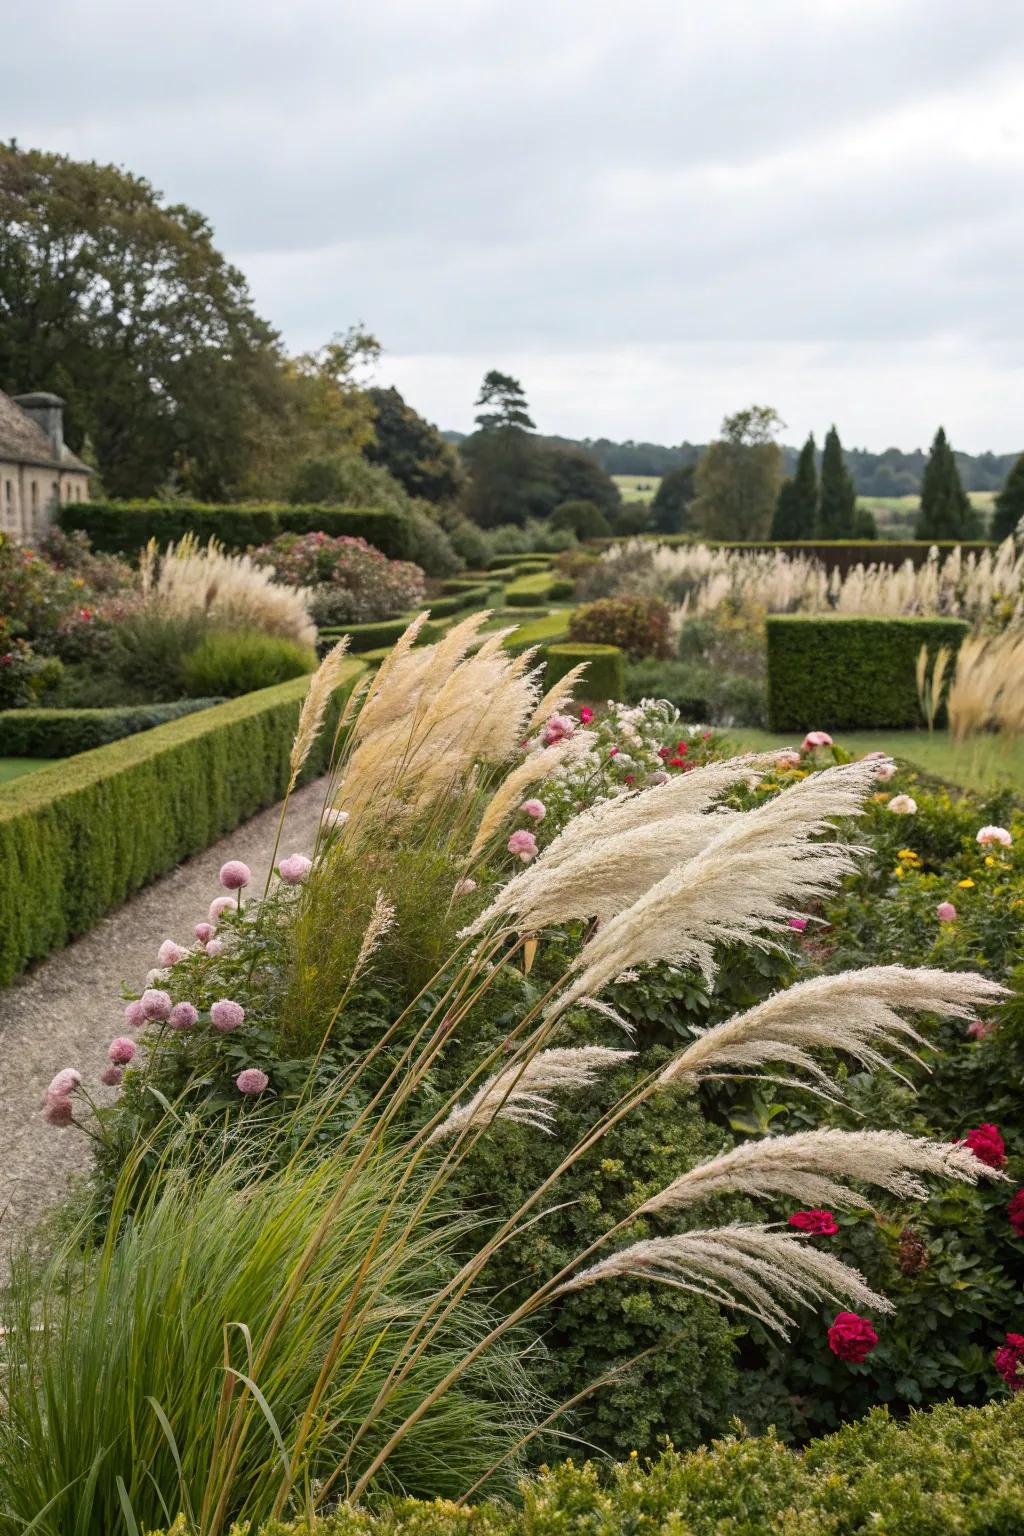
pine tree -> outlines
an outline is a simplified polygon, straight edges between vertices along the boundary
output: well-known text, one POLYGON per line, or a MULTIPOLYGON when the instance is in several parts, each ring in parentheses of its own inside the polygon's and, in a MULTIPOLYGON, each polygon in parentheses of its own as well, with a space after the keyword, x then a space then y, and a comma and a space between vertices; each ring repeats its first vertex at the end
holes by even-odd
POLYGON ((1024 453, 1013 466, 1002 489, 995 500, 993 517, 990 534, 991 538, 1000 541, 1014 535, 1024 516, 1024 453))
POLYGON ((815 441, 812 433, 808 438, 798 458, 794 475, 785 480, 780 490, 773 517, 770 537, 774 540, 797 540, 814 538, 818 514, 818 489, 815 441))
POLYGON ((826 436, 821 467, 821 484, 817 531, 819 537, 826 539, 850 539, 856 535, 856 493, 853 481, 846 465, 838 432, 833 424, 826 436))
POLYGON ((976 537, 979 531, 979 520, 962 485, 954 456, 944 430, 941 426, 936 434, 922 480, 921 500, 914 536, 919 540, 952 540, 976 537))

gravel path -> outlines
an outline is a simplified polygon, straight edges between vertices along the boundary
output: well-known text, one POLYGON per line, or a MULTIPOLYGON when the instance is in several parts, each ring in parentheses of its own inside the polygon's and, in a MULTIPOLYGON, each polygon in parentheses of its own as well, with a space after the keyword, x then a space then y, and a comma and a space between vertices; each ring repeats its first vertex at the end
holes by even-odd
MULTIPOLYGON (((33 972, 0 993, 0 1269, 13 1237, 27 1229, 65 1193, 72 1177, 88 1168, 91 1142, 79 1131, 49 1127, 41 1118, 40 1105, 47 1085, 56 1070, 69 1065, 80 1069, 91 1090, 106 1062, 106 1046, 123 1028, 120 982, 141 988, 164 937, 189 942, 196 922, 205 919, 211 899, 221 893, 216 876, 227 858, 242 858, 253 870, 253 891, 262 891, 274 845, 280 806, 259 814, 217 844, 141 891, 90 933, 43 961, 33 972)), ((323 785, 314 782, 293 795, 279 853, 311 852, 323 799, 323 785)))

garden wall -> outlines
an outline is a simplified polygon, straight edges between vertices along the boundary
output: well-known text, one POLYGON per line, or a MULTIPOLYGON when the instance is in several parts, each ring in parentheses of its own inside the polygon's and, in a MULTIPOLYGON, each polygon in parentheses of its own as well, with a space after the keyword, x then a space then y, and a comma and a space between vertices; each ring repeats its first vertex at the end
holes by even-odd
POLYGON ((406 518, 395 510, 314 505, 294 506, 283 504, 227 504, 135 502, 72 502, 59 509, 58 522, 65 531, 81 530, 87 533, 95 550, 132 557, 154 537, 161 546, 191 533, 203 543, 214 537, 230 551, 245 550, 248 546, 265 544, 282 533, 322 532, 332 536, 362 537, 390 558, 408 559, 412 549, 411 529, 406 518))
MULTIPOLYGON (((289 752, 309 679, 301 678, 236 699, 29 774, 0 790, 0 986, 34 962, 87 930, 144 884, 209 845, 251 815, 281 798, 287 785, 289 752)), ((306 763, 304 778, 325 768, 332 727, 331 717, 306 763)), ((333 716, 363 668, 352 661, 334 698, 333 716)))

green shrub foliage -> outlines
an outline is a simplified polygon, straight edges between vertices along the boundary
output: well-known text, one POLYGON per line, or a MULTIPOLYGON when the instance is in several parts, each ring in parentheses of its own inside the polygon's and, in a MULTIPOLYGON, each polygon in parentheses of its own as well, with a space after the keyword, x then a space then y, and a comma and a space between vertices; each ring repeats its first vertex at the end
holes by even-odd
MULTIPOLYGON (((509 583, 506 589, 506 601, 511 606, 533 606, 539 601, 555 601, 571 597, 573 589, 572 582, 557 572, 545 567, 537 570, 528 570, 527 574, 519 575, 509 583)), ((521 564, 517 570, 524 569, 521 564)))
POLYGON ((603 598, 581 606, 574 612, 570 625, 570 636, 574 640, 619 646, 632 660, 653 656, 665 658, 671 654, 670 609, 660 598, 640 596, 603 598))
POLYGON ((104 708, 21 709, 0 712, 0 742, 4 755, 19 757, 64 758, 93 749, 194 713, 222 701, 216 697, 197 697, 161 704, 104 708))
POLYGON ((780 730, 819 728, 911 728, 922 724, 916 681, 916 661, 923 644, 932 655, 943 645, 955 652, 970 629, 964 621, 949 619, 888 619, 840 616, 770 615, 767 621, 768 711, 770 728, 780 730))
MULTIPOLYGON (((247 817, 281 797, 288 781, 288 757, 306 687, 305 679, 298 679, 136 735, 25 777, 6 787, 0 800, 0 985, 5 984, 32 962, 86 931, 145 883, 211 843, 247 817)), ((323 736, 306 761, 305 775, 322 771, 330 741, 330 717, 323 736)), ((353 665, 346 681, 350 689, 360 669, 353 665)), ((336 710, 346 690, 343 686, 333 697, 336 710)))
POLYGON ((311 672, 318 665, 315 651, 294 641, 257 630, 212 630, 201 643, 183 659, 182 672, 185 689, 190 697, 217 695, 234 697, 278 684, 311 672))
POLYGON ((621 698, 624 690, 624 655, 617 646, 570 641, 549 645, 546 649, 546 686, 551 686, 579 663, 586 663, 588 669, 576 690, 579 696, 594 699, 608 700, 621 698))
POLYGON ((68 503, 59 510, 59 525, 66 531, 83 530, 88 534, 94 550, 133 557, 153 537, 162 546, 191 533, 202 542, 214 537, 231 551, 269 543, 283 533, 303 534, 318 531, 333 536, 361 537, 391 558, 406 559, 412 554, 411 532, 406 518, 399 510, 315 505, 170 503, 125 501, 68 503))

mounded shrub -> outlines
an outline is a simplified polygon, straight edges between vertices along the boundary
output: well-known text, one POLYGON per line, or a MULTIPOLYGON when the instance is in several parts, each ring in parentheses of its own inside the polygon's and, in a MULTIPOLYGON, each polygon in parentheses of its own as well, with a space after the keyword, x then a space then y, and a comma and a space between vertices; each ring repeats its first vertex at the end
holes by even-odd
MULTIPOLYGON (((27 775, 5 787, 0 798, 0 985, 6 984, 25 967, 88 929, 144 884, 210 844, 252 814, 282 797, 288 781, 290 749, 307 685, 305 677, 211 708, 27 775)), ((324 731, 306 762, 304 778, 323 771, 338 708, 362 669, 352 663, 333 699, 324 731)))
POLYGON ((922 723, 915 670, 922 644, 934 655, 942 645, 956 652, 969 630, 968 624, 958 619, 903 618, 893 619, 854 616, 774 615, 767 618, 768 714, 771 730, 822 728, 914 728, 922 723))
POLYGON ((104 708, 20 709, 0 713, 0 740, 5 755, 17 757, 66 758, 96 748, 183 717, 223 701, 218 697, 197 697, 165 703, 104 708))
POLYGON ((218 695, 231 698, 272 686, 312 672, 317 664, 316 651, 291 640, 251 629, 211 631, 196 648, 183 658, 182 675, 185 688, 190 697, 218 695))
POLYGON ((68 503, 59 510, 58 523, 66 531, 82 530, 88 534, 94 550, 133 557, 154 537, 160 546, 192 533, 203 543, 213 536, 231 552, 270 542, 281 533, 304 533, 320 531, 330 535, 361 537, 391 558, 408 559, 413 551, 408 519, 396 509, 310 505, 182 503, 167 504, 151 501, 68 503))
POLYGON ((578 692, 584 697, 595 699, 619 699, 623 696, 625 658, 622 650, 613 645, 593 644, 570 641, 549 645, 546 649, 546 686, 551 686, 579 663, 587 663, 587 670, 578 686, 578 692))
POLYGON ((362 538, 331 537, 319 531, 300 535, 286 533, 256 550, 253 557, 258 564, 270 568, 279 582, 312 589, 311 611, 316 624, 334 626, 351 622, 364 623, 389 619, 422 603, 424 592, 423 572, 418 565, 405 561, 392 561, 362 538))
POLYGON ((670 610, 660 598, 642 596, 602 598, 576 608, 570 624, 570 635, 573 640, 617 646, 633 660, 650 656, 666 658, 671 655, 670 610))

